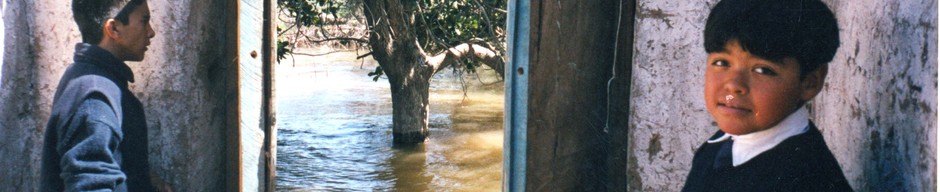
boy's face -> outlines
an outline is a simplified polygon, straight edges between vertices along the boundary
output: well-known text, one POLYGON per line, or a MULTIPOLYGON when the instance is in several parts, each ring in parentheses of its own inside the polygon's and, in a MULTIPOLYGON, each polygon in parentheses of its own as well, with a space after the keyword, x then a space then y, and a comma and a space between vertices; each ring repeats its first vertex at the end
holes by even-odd
POLYGON ((150 39, 156 35, 150 24, 150 11, 147 3, 144 3, 136 7, 129 15, 129 19, 127 24, 117 24, 116 27, 122 37, 115 40, 116 44, 123 50, 122 59, 126 61, 140 61, 144 58, 144 54, 147 49, 147 47, 150 43, 150 39))
POLYGON ((806 79, 800 80, 800 67, 795 59, 787 58, 781 63, 771 62, 743 50, 735 39, 727 43, 723 52, 717 52, 709 54, 705 75, 705 100, 708 111, 713 117, 722 131, 730 134, 741 135, 755 132, 767 129, 775 125, 797 109, 806 101, 814 97, 821 89, 821 85, 827 71, 826 67, 822 67, 818 70, 807 75, 806 79))

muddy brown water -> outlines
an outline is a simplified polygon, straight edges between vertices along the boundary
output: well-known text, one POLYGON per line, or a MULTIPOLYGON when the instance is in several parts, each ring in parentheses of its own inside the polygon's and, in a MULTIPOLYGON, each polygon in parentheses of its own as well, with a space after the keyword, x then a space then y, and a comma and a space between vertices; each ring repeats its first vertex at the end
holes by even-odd
MULTIPOLYGON (((484 69, 478 74, 458 76, 449 71, 443 71, 432 80, 430 98, 430 138, 423 144, 410 147, 392 146, 391 98, 388 82, 383 78, 375 82, 366 74, 375 68, 375 61, 355 60, 355 52, 315 57, 301 56, 285 59, 277 68, 276 86, 278 139, 277 154, 277 191, 499 191, 502 167, 503 123, 503 86, 492 72, 484 69)), ((314 52, 324 50, 304 50, 314 52)))

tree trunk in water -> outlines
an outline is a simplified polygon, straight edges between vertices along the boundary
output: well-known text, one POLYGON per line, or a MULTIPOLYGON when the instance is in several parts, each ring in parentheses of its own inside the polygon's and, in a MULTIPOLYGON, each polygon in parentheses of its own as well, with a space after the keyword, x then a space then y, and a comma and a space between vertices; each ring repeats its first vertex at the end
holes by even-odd
POLYGON ((392 95, 393 115, 393 139, 396 144, 411 144, 423 142, 428 137, 429 81, 433 71, 433 67, 428 66, 423 53, 417 42, 413 26, 413 13, 416 2, 392 0, 388 1, 378 0, 370 0, 363 3, 366 17, 370 27, 370 43, 374 59, 379 63, 389 80, 392 95))
POLYGON ((433 75, 430 67, 422 63, 413 62, 408 73, 402 74, 400 73, 396 74, 388 73, 392 97, 393 115, 393 139, 395 143, 406 144, 423 142, 428 136, 429 93, 430 77, 433 75))
POLYGON ((363 2, 364 10, 370 31, 369 42, 373 57, 381 67, 389 81, 392 95, 393 117, 393 139, 396 144, 412 144, 424 142, 428 135, 429 93, 430 79, 435 73, 448 66, 455 65, 460 58, 468 57, 483 63, 492 68, 502 75, 504 62, 492 49, 475 44, 465 43, 454 47, 437 55, 431 56, 424 51, 416 38, 414 14, 417 5, 417 1, 383 0, 368 0, 363 2))

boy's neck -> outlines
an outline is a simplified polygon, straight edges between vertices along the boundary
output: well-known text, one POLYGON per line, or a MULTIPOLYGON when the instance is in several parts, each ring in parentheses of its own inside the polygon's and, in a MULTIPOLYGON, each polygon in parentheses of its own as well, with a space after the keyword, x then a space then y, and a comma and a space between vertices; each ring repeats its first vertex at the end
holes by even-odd
POLYGON ((762 153, 771 149, 785 140, 790 137, 804 133, 808 130, 809 120, 809 115, 808 110, 804 105, 796 110, 781 121, 772 127, 761 131, 740 135, 733 135, 726 133, 720 138, 707 141, 710 143, 717 143, 729 139, 734 139, 734 144, 732 147, 732 165, 737 166, 744 163, 762 153))
POLYGON ((128 61, 123 57, 122 52, 123 49, 121 48, 115 43, 109 39, 105 38, 97 44, 94 45, 107 51, 117 58, 122 61, 128 61))

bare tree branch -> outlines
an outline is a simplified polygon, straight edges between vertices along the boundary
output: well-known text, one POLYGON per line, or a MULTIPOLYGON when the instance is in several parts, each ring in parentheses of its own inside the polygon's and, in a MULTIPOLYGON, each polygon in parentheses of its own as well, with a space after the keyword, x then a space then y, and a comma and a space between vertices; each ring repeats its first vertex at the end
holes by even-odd
POLYGON ((369 56, 372 55, 372 52, 367 52, 369 53, 366 53, 362 55, 357 56, 356 59, 358 60, 369 56))
POLYGON ((332 51, 331 51, 323 53, 309 53, 297 52, 291 53, 294 55, 315 56, 321 56, 335 53, 344 52, 351 52, 355 50, 334 50, 332 51))
POLYGON ((427 56, 427 63, 434 68, 432 73, 436 73, 442 69, 459 62, 460 59, 467 58, 477 61, 493 69, 502 76, 504 73, 505 62, 496 52, 489 48, 473 43, 463 43, 447 50, 442 53, 432 56, 427 56))
POLYGON ((316 40, 309 38, 309 36, 306 38, 308 39, 307 43, 316 44, 331 41, 352 41, 360 43, 368 43, 368 41, 367 39, 348 37, 340 37, 328 38, 316 40))

